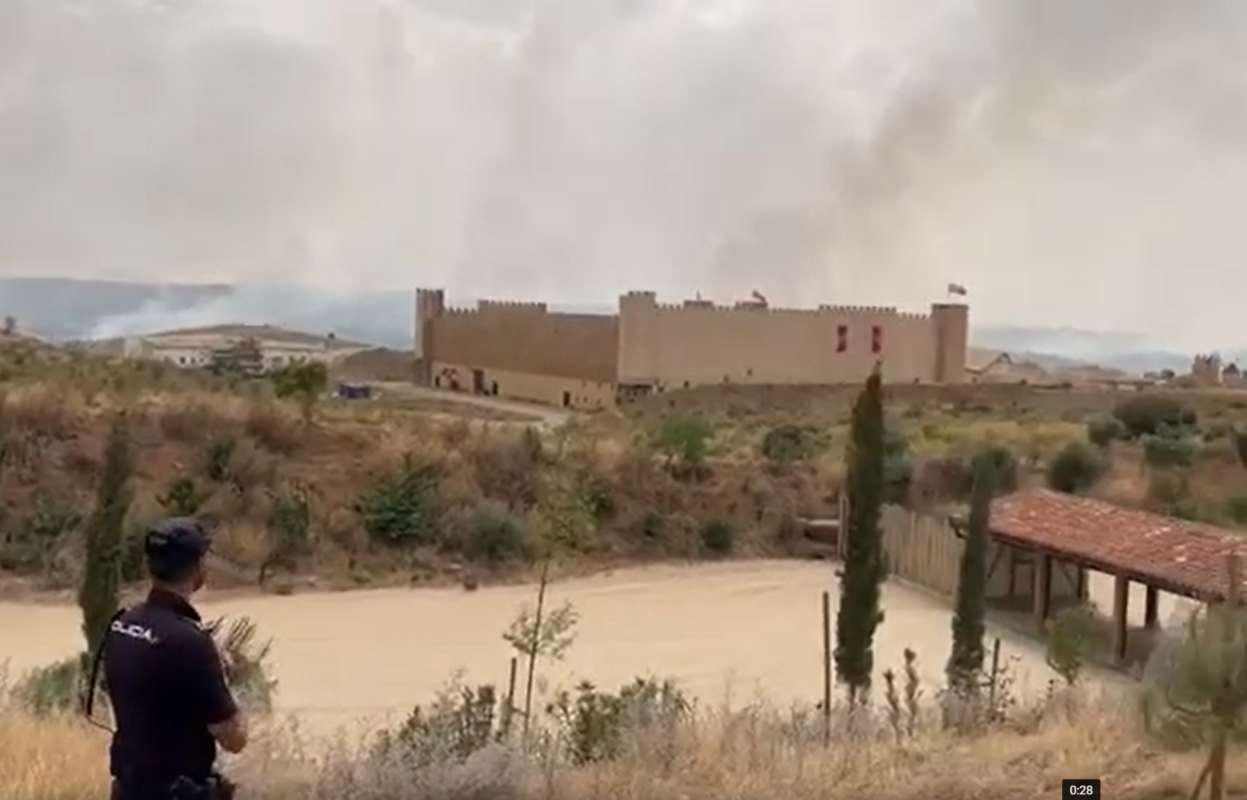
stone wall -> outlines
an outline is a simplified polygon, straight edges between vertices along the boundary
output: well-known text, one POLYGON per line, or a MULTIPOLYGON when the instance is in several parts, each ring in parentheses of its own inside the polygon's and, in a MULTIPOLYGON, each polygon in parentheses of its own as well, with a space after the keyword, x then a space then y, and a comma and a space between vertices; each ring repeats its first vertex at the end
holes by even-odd
POLYGON ((619 340, 619 383, 649 385, 665 389, 720 383, 799 384, 828 384, 863 381, 879 362, 886 382, 964 382, 967 315, 964 306, 937 306, 931 315, 908 314, 886 307, 825 306, 809 310, 750 307, 725 308, 703 304, 659 305, 652 293, 632 293, 621 298, 619 340))
POLYGON ((474 369, 487 369, 613 384, 615 380, 618 333, 618 317, 600 315, 549 313, 543 303, 501 303, 482 301, 476 310, 438 309, 421 323, 422 334, 421 351, 427 363, 455 364, 474 369))

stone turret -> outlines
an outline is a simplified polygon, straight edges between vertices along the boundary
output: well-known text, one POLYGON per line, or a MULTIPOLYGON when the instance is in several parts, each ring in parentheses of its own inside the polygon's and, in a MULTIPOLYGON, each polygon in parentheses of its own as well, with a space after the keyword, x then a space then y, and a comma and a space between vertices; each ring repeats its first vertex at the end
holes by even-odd
POLYGON ((968 306, 961 304, 938 303, 932 305, 931 318, 935 336, 935 361, 934 380, 938 383, 964 383, 966 379, 965 368, 968 339, 968 306))
POLYGON ((432 366, 436 352, 435 345, 434 321, 445 313, 445 300, 444 289, 417 289, 415 305, 414 351, 418 360, 419 368, 418 380, 428 386, 432 381, 432 366))

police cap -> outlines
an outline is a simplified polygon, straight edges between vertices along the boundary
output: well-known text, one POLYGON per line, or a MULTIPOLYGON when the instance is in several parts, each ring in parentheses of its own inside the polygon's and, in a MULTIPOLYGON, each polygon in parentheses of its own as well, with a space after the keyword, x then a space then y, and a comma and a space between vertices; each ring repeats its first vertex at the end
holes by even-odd
POLYGON ((199 560, 210 550, 211 541, 204 527, 198 520, 188 517, 169 518, 149 528, 145 541, 145 551, 150 563, 174 569, 189 566, 199 560))

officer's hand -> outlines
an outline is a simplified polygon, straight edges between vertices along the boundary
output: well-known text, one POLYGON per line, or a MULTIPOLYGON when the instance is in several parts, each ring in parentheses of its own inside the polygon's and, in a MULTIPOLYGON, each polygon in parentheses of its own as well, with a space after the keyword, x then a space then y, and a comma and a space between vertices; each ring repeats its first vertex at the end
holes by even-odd
POLYGON ((246 746, 248 742, 248 724, 242 713, 238 712, 232 717, 224 722, 208 726, 209 732, 225 751, 235 754, 241 752, 246 746))

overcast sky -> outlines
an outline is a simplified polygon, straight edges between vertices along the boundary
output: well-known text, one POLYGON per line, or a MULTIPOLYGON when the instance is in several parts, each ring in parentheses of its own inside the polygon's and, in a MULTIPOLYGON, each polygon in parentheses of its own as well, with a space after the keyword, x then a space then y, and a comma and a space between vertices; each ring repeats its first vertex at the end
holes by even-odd
POLYGON ((620 290, 649 287, 671 297, 700 291, 729 301, 759 289, 778 303, 881 303, 922 308, 954 280, 969 287, 975 321, 1150 331, 1165 342, 1197 349, 1247 344, 1247 3, 1142 0, 172 0, 0 0, 0 274, 201 281, 292 280, 341 289, 444 285, 460 296, 537 296, 564 303, 610 304, 620 290))

